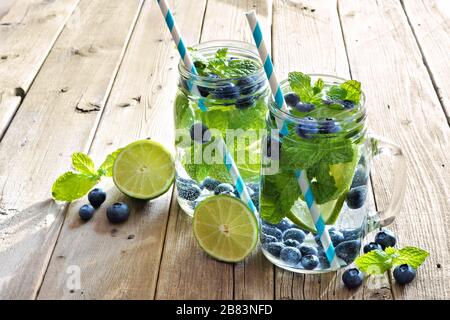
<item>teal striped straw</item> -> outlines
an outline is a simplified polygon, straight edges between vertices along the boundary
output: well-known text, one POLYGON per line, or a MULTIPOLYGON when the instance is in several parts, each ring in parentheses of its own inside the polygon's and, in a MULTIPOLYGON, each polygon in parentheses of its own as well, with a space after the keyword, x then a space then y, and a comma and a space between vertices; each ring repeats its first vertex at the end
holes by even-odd
MULTIPOLYGON (((247 204, 256 217, 258 216, 258 212, 249 194, 244 181, 241 176, 232 156, 229 151, 223 139, 218 139, 219 148, 223 155, 223 162, 227 169, 228 173, 229 173, 242 201, 247 204)), ((157 0, 159 6, 176 46, 181 58, 183 61, 187 69, 191 71, 192 74, 199 75, 182 39, 181 35, 166 1, 167 0, 157 0)), ((188 82, 188 89, 196 95, 201 96, 197 86, 190 80, 188 82)), ((199 99, 198 104, 199 108, 203 112, 207 111, 207 107, 203 103, 202 99, 199 99)))
MULTIPOLYGON (((334 268, 339 268, 340 266, 336 256, 335 249, 330 236, 323 219, 318 206, 315 201, 311 187, 305 171, 298 169, 295 173, 296 178, 304 197, 318 233, 327 258, 330 264, 334 268)), ((261 59, 277 108, 282 110, 285 112, 289 112, 282 92, 273 69, 273 65, 269 54, 266 48, 261 29, 257 19, 255 11, 253 11, 246 14, 247 19, 251 29, 253 37, 261 59)), ((282 135, 284 135, 288 132, 287 123, 278 118, 277 125, 282 135)))

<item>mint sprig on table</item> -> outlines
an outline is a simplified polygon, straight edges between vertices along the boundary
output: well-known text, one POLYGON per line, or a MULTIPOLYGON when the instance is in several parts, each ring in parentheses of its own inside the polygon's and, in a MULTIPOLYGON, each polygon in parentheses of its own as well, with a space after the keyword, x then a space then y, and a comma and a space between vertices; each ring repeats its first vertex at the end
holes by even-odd
POLYGON ((382 274, 394 267, 404 264, 406 264, 416 269, 423 263, 430 253, 416 247, 409 246, 401 249, 391 248, 393 247, 387 247, 384 251, 380 250, 373 250, 359 257, 355 261, 355 263, 360 270, 367 274, 382 274))
POLYGON ((52 187, 52 195, 55 200, 66 201, 72 201, 80 198, 86 194, 98 183, 99 183, 102 177, 112 177, 112 171, 115 159, 122 149, 118 149, 107 156, 105 160, 97 170, 95 170, 95 165, 92 159, 86 154, 80 152, 72 154, 72 166, 76 172, 69 171, 57 178, 52 187))

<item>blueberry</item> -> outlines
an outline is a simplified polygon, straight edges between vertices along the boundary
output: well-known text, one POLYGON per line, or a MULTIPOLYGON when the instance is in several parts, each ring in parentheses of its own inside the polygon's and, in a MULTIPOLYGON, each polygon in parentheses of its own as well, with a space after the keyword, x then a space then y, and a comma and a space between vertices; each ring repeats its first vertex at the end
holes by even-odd
POLYGON ((210 141, 211 141, 211 133, 207 126, 200 122, 196 122, 191 126, 190 131, 190 135, 192 140, 199 143, 206 143, 210 141))
POLYGON ((330 264, 327 257, 326 258, 325 250, 324 252, 323 248, 319 248, 318 252, 319 252, 318 258, 322 268, 325 269, 326 269, 330 268, 330 264))
POLYGON ((334 229, 330 229, 329 232, 333 245, 336 246, 345 240, 343 233, 339 231, 334 229))
POLYGON ((181 183, 190 184, 195 184, 197 183, 193 180, 188 178, 185 178, 178 176, 177 175, 176 180, 177 184, 181 183))
POLYGON ((112 223, 120 223, 125 221, 129 218, 130 210, 127 204, 120 202, 118 202, 107 208, 107 216, 108 220, 112 223))
POLYGON ((301 245, 298 241, 290 239, 288 239, 284 241, 284 245, 288 247, 293 247, 298 249, 301 250, 301 245))
POLYGON ((354 102, 347 100, 340 100, 339 102, 344 108, 345 109, 353 109, 355 106, 354 102))
POLYGON ((356 171, 352 181, 351 188, 353 188, 366 185, 368 180, 368 175, 364 165, 359 164, 356 171))
POLYGON ((237 81, 237 85, 239 88, 240 94, 243 95, 248 95, 252 94, 256 92, 258 88, 255 80, 251 77, 245 77, 243 78, 242 78, 237 81))
MULTIPOLYGON (((254 194, 254 191, 251 189, 247 187, 247 191, 250 197, 254 194)), ((235 189, 234 192, 235 196, 239 198, 240 197, 239 193, 237 189, 235 189)))
POLYGON ((410 266, 406 264, 401 264, 403 265, 398 266, 394 269, 393 274, 395 279, 399 284, 404 285, 409 283, 415 278, 416 274, 416 270, 410 266))
POLYGON ((356 268, 352 268, 345 271, 342 276, 342 279, 345 286, 350 289, 354 289, 360 286, 363 282, 364 278, 364 274, 356 268))
POLYGON ((234 187, 230 184, 226 183, 222 183, 215 187, 214 190, 214 194, 217 195, 227 192, 232 193, 234 193, 234 187))
POLYGON ((257 183, 247 183, 247 187, 251 189, 256 193, 259 193, 260 189, 259 184, 257 183))
MULTIPOLYGON (((212 89, 208 87, 200 86, 201 85, 197 86, 197 87, 199 91, 201 96, 203 97, 207 97, 211 91, 212 89)), ((206 78, 207 81, 213 81, 211 80, 221 79, 220 76, 210 73, 212 74, 208 74, 206 78)))
POLYGON ((273 242, 277 242, 278 240, 274 236, 262 234, 260 238, 261 239, 261 243, 264 244, 272 243, 273 242))
POLYGON ((206 189, 210 191, 213 191, 217 186, 221 184, 221 182, 210 177, 206 177, 203 181, 200 186, 202 189, 206 189))
POLYGON ((226 83, 213 91, 212 93, 215 99, 226 100, 231 100, 239 98, 240 95, 239 88, 232 83, 226 83))
POLYGON ((304 269, 308 270, 312 270, 316 268, 319 264, 319 258, 315 255, 309 254, 301 257, 301 263, 304 269))
POLYGON ((94 208, 96 208, 100 207, 103 202, 104 202, 106 198, 106 194, 104 190, 100 188, 95 188, 91 190, 88 195, 88 199, 91 204, 94 208))
POLYGON ((315 109, 315 108, 314 104, 312 104, 299 102, 295 105, 295 109, 301 112, 309 112, 315 109))
POLYGON ((339 132, 342 129, 338 123, 337 123, 332 119, 326 119, 325 121, 321 121, 320 125, 320 129, 319 132, 325 134, 330 134, 339 132))
POLYGON ((289 93, 285 95, 284 96, 285 101, 288 106, 295 107, 296 105, 296 104, 300 102, 300 98, 294 93, 289 93))
POLYGON ((296 240, 300 243, 302 243, 304 240, 306 236, 306 235, 302 230, 294 228, 290 228, 283 233, 283 240, 291 239, 296 240))
POLYGON ((282 232, 278 229, 274 227, 266 226, 263 225, 261 229, 262 229, 262 233, 266 235, 270 235, 274 237, 279 241, 283 240, 282 239, 282 232))
POLYGON ((363 206, 366 199, 367 193, 367 187, 365 186, 361 186, 354 188, 350 189, 346 199, 348 207, 352 209, 358 209, 362 207, 363 206))
POLYGON ((265 245, 264 246, 264 247, 269 253, 278 258, 279 256, 280 258, 280 254, 283 248, 285 248, 284 244, 283 244, 279 242, 272 242, 265 245))
POLYGON ((362 229, 358 228, 354 228, 356 229, 346 229, 341 231, 343 234, 346 241, 352 240, 356 240, 362 237, 362 229))
POLYGON ((335 251, 336 251, 336 255, 343 260, 348 264, 354 261, 354 260, 357 256, 359 253, 361 244, 359 240, 353 240, 349 241, 345 241, 336 246, 335 251))
POLYGON ((383 230, 377 233, 375 237, 375 242, 381 246, 383 250, 387 247, 394 247, 396 243, 396 238, 394 233, 388 229, 383 229, 383 230))
POLYGON ((311 117, 305 117, 302 122, 297 125, 295 129, 298 136, 302 137, 303 138, 308 139, 312 137, 311 135, 315 134, 319 132, 318 125, 317 121, 313 118, 311 117))
POLYGON ((301 245, 300 248, 299 248, 302 255, 303 256, 309 255, 313 255, 317 256, 318 255, 318 251, 315 247, 308 245, 301 245))
POLYGON ((179 183, 177 183, 177 187, 178 195, 181 198, 189 201, 193 201, 197 199, 201 193, 201 189, 195 184, 179 183))
POLYGON ((79 210, 79 215, 82 220, 86 221, 91 219, 94 214, 95 210, 95 209, 92 205, 88 204, 84 204, 86 205, 81 206, 79 210))
POLYGON ((278 224, 272 225, 283 232, 287 230, 288 229, 293 228, 293 226, 289 221, 282 219, 278 224))
POLYGON ((239 99, 236 102, 236 108, 241 110, 249 108, 254 106, 255 104, 255 98, 250 96, 251 97, 247 97, 239 99))
POLYGON ((255 193, 251 196, 251 201, 252 199, 253 203, 258 210, 259 210, 259 193, 255 193))
POLYGON ((291 265, 295 265, 299 263, 301 259, 301 255, 300 251, 296 248, 292 247, 286 247, 281 250, 280 255, 280 259, 287 264, 291 265))
POLYGON ((374 242, 371 242, 367 244, 363 247, 363 252, 366 253, 367 253, 374 250, 383 250, 381 246, 378 244, 374 242))

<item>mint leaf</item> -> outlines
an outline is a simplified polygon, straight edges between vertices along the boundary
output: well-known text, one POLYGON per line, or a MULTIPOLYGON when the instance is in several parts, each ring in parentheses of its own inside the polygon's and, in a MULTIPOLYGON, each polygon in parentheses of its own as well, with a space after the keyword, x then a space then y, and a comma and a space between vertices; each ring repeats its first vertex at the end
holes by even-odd
POLYGON ((80 198, 86 194, 89 190, 99 182, 100 178, 95 175, 79 174, 71 172, 67 172, 60 176, 55 182, 52 187, 52 195, 54 199, 62 201, 72 201, 76 199, 80 198))
MULTIPOLYGON (((427 251, 420 249, 416 247, 408 246, 410 247, 405 247, 397 251, 398 256, 393 258, 393 265, 395 266, 403 264, 407 264, 416 269, 424 262, 429 255, 427 251)), ((390 248, 386 248, 386 250, 388 249, 390 248)))
POLYGON ((350 80, 338 85, 333 86, 328 90, 327 95, 328 99, 335 101, 342 100, 346 100, 351 101, 357 104, 360 102, 361 92, 361 83, 355 80, 350 80))
POLYGON ((252 61, 248 59, 234 59, 236 60, 231 60, 228 64, 228 66, 225 71, 226 74, 228 78, 243 77, 249 75, 258 71, 260 67, 259 65, 252 61))
POLYGON ((313 91, 315 95, 321 92, 324 86, 324 83, 322 79, 320 78, 318 79, 317 79, 314 85, 313 90, 313 91))
POLYGON ((222 49, 218 49, 215 55, 216 58, 221 60, 225 60, 227 57, 228 48, 220 48, 222 49))
POLYGON ((314 91, 312 87, 311 86, 311 80, 310 76, 307 75, 300 72, 291 72, 288 74, 288 78, 289 84, 291 88, 299 97, 302 102, 310 102, 311 99, 314 95, 314 91))
POLYGON ((96 175, 94 162, 92 160, 88 155, 81 152, 77 152, 79 153, 73 153, 72 156, 72 165, 75 170, 81 173, 87 174, 90 175, 96 175))
POLYGON ((105 160, 100 167, 97 172, 99 175, 108 177, 112 177, 113 173, 112 171, 115 160, 120 152, 124 149, 120 148, 115 151, 107 156, 105 160))
POLYGON ((312 181, 311 186, 317 204, 323 204, 331 200, 338 190, 335 185, 336 183, 334 177, 330 173, 329 164, 326 162, 320 162, 316 164, 308 169, 307 172, 308 179, 312 181))
POLYGON ((392 269, 392 256, 381 250, 374 250, 359 257, 355 260, 355 263, 360 270, 365 273, 370 274, 382 274, 388 270, 392 269))
POLYGON ((327 97, 331 100, 335 100, 333 101, 340 100, 345 100, 346 94, 347 96, 347 91, 343 88, 340 86, 339 86, 335 85, 337 86, 333 86, 328 90, 327 95, 327 97))

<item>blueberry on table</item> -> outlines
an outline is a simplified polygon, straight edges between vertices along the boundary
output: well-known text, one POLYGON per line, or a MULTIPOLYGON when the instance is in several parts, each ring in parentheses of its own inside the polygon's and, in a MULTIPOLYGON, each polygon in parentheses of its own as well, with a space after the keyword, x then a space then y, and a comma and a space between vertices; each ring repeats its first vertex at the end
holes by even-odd
POLYGON ((234 193, 234 187, 230 184, 226 183, 222 183, 215 187, 214 190, 214 194, 217 195, 225 193, 225 192, 234 193))
POLYGON ((91 204, 94 208, 96 208, 100 207, 103 202, 105 201, 106 197, 106 193, 103 189, 99 188, 95 188, 91 190, 88 195, 88 199, 91 204))
POLYGON ((412 267, 406 264, 403 264, 396 267, 393 272, 393 275, 397 283, 404 285, 410 283, 415 278, 416 274, 416 270, 412 267))
POLYGON ((226 83, 213 91, 212 93, 214 98, 216 99, 225 100, 231 100, 239 98, 240 95, 239 88, 232 83, 226 83))
POLYGON ((285 101, 288 106, 295 107, 296 105, 296 104, 300 102, 300 98, 294 93, 289 93, 285 95, 284 96, 285 101))
POLYGON ((302 230, 294 228, 290 228, 283 233, 283 240, 291 239, 294 240, 299 241, 297 242, 302 243, 304 240, 306 236, 306 235, 302 230))
POLYGON ((125 221, 129 218, 130 210, 127 204, 121 202, 117 202, 107 208, 107 216, 108 220, 112 223, 120 223, 125 221))
POLYGON ((274 242, 276 242, 279 240, 273 236, 269 235, 262 234, 260 238, 262 244, 266 244, 274 242))
POLYGON ((300 251, 296 248, 292 247, 286 247, 281 250, 280 255, 280 259, 287 264, 291 265, 295 265, 299 263, 301 259, 301 255, 300 251))
POLYGON ((208 128, 207 126, 200 122, 196 122, 191 126, 190 131, 190 135, 192 140, 199 143, 206 143, 210 141, 211 141, 211 133, 208 128))
POLYGON ((342 276, 342 279, 345 286, 350 289, 354 289, 360 286, 363 282, 364 278, 364 274, 359 270, 355 268, 353 268, 345 271, 342 276))
POLYGON ((310 254, 302 256, 301 260, 301 264, 305 270, 312 270, 316 268, 319 264, 319 258, 315 255, 310 254))
POLYGON ((383 250, 383 248, 378 244, 374 242, 371 242, 367 244, 363 247, 363 252, 366 253, 370 252, 374 250, 383 250))
POLYGON ((334 229, 330 229, 329 232, 333 245, 336 246, 345 240, 345 238, 342 232, 339 231, 334 229))
POLYGON ((301 112, 309 112, 315 109, 315 108, 314 104, 312 104, 299 102, 293 107, 297 110, 301 112))
POLYGON ((284 244, 283 244, 279 242, 272 242, 262 246, 272 255, 278 258, 279 257, 280 257, 281 250, 285 248, 284 244))
POLYGON ((350 189, 346 199, 348 207, 352 209, 358 209, 362 207, 363 206, 366 199, 367 193, 367 187, 365 186, 361 186, 354 188, 350 189))
POLYGON ((262 233, 266 235, 270 235, 274 237, 279 241, 283 240, 282 239, 282 232, 278 229, 277 228, 263 225, 261 229, 262 233))
POLYGON ((293 247, 298 249, 301 250, 301 244, 296 240, 288 239, 283 242, 285 246, 289 247, 293 247))
POLYGON ((366 185, 368 180, 368 175, 365 166, 358 164, 357 169, 354 176, 352 181, 351 188, 353 188, 366 185))
POLYGON ((255 98, 250 96, 251 97, 247 97, 239 99, 236 102, 236 108, 241 110, 246 109, 247 109, 254 106, 255 104, 255 98))
POLYGON ((190 201, 194 201, 195 200, 199 197, 201 193, 201 189, 195 184, 177 183, 177 188, 178 196, 183 199, 190 201))
POLYGON ((256 84, 256 80, 251 77, 245 77, 243 78, 242 78, 237 81, 237 85, 239 89, 241 95, 249 95, 254 93, 257 91, 258 87, 256 84))
POLYGON ((201 189, 206 189, 210 191, 214 191, 214 190, 217 186, 221 184, 221 182, 210 177, 206 177, 200 185, 201 189))
POLYGON ((354 261, 358 254, 359 254, 361 243, 359 240, 353 240, 349 241, 345 241, 336 246, 335 251, 337 256, 343 260, 348 264, 354 261))
POLYGON ((95 210, 95 209, 92 205, 88 204, 84 204, 86 205, 81 206, 79 210, 79 215, 81 219, 85 221, 89 220, 93 217, 95 210))
POLYGON ((387 247, 394 247, 396 243, 396 237, 394 233, 388 229, 383 229, 383 230, 377 233, 375 237, 375 242, 380 245, 383 249, 383 250, 387 247))

